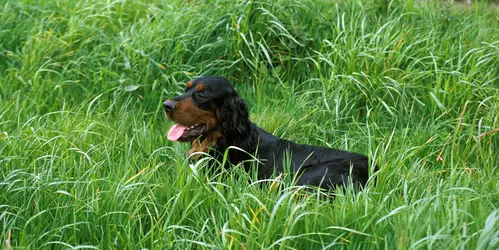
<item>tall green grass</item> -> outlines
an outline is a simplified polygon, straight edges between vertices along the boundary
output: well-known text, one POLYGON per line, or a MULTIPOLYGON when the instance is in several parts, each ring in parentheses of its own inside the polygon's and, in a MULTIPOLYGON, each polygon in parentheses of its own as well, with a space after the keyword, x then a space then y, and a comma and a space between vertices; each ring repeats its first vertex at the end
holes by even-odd
POLYGON ((456 7, 438 2, 402 1, 328 1, 306 0, 246 1, 138 1, 7 0, 0 3, 0 240, 3 247, 15 249, 79 248, 100 249, 416 249, 499 249, 499 11, 480 1, 469 7, 456 7), (213 175, 207 170, 218 167, 210 158, 191 164, 186 157, 187 145, 168 142, 164 137, 170 125, 162 113, 162 101, 182 91, 185 82, 198 75, 220 75, 228 77, 249 104, 252 119, 267 131, 303 143, 328 146, 368 154, 381 169, 376 175, 377 181, 358 194, 348 189, 325 201, 319 191, 305 192, 291 186, 290 176, 281 176, 258 183, 239 167, 221 175, 213 175))

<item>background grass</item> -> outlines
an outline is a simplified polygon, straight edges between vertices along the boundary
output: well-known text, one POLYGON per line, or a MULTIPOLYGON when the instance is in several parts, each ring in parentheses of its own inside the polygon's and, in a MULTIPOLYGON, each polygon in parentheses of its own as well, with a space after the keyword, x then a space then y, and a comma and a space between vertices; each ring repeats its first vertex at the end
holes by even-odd
POLYGON ((72 1, 5 0, 0 3, 0 236, 1 244, 14 249, 79 248, 112 249, 188 249, 192 248, 239 249, 499 249, 499 12, 483 2, 466 8, 433 2, 407 1, 334 1, 306 0, 242 1, 176 1, 172 0, 72 1), (182 90, 186 81, 198 75, 222 75, 230 79, 238 91, 249 103, 252 119, 269 132, 303 143, 322 145, 368 154, 380 168, 376 183, 357 195, 349 189, 332 200, 324 200, 314 193, 308 195, 291 188, 287 178, 271 180, 268 185, 248 184, 250 176, 238 168, 224 176, 213 176, 199 169, 217 167, 212 161, 202 161, 190 166, 186 158, 186 145, 166 141, 165 136, 171 124, 162 114, 162 101, 182 90))

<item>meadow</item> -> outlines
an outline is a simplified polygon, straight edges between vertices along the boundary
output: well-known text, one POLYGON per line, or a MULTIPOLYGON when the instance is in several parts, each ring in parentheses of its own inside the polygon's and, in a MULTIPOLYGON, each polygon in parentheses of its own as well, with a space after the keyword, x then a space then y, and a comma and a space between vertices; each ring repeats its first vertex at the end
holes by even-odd
POLYGON ((457 6, 437 1, 366 1, 278 0, 272 1, 124 0, 108 1, 86 0, 2 0, 0 4, 0 248, 17 249, 499 249, 499 11, 488 2, 457 6), (346 190, 338 192, 334 198, 324 199, 320 190, 306 191, 293 187, 289 175, 279 176, 260 185, 238 166, 219 176, 205 170, 219 167, 208 158, 191 163, 185 154, 189 145, 167 141, 166 134, 172 124, 163 114, 163 100, 182 92, 187 81, 199 75, 219 75, 228 78, 248 104, 252 120, 271 133, 302 143, 327 146, 368 155, 379 168, 374 180, 363 191, 346 190))

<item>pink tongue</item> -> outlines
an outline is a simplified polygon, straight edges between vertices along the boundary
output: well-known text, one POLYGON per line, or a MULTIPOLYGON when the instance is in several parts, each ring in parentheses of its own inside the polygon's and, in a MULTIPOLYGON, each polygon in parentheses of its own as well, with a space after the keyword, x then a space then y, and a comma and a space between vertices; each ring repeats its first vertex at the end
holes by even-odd
POLYGON ((168 133, 168 137, 167 135, 168 140, 172 141, 176 141, 181 137, 184 132, 184 130, 188 127, 181 126, 183 125, 176 124, 174 125, 173 125, 168 133))

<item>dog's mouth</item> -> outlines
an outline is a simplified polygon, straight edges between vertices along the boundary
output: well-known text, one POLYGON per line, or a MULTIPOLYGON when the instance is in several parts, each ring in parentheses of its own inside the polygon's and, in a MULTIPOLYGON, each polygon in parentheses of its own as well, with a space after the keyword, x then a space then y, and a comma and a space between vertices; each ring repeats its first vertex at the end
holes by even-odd
POLYGON ((206 129, 206 124, 198 124, 191 126, 185 126, 178 124, 174 124, 171 128, 168 133, 168 140, 173 141, 178 141, 182 142, 193 141, 204 133, 206 129))

